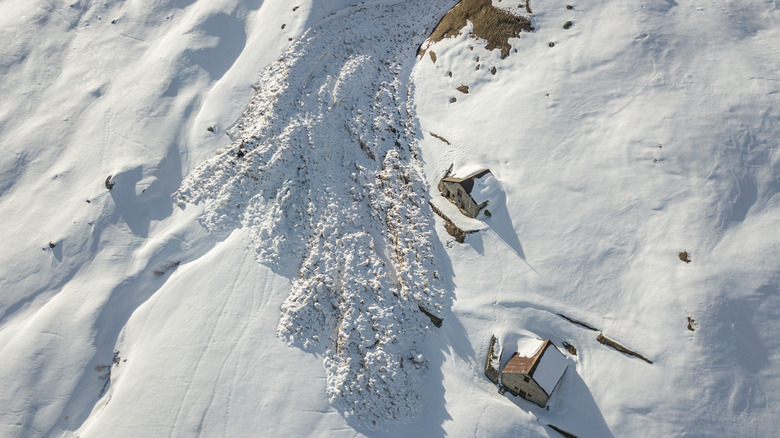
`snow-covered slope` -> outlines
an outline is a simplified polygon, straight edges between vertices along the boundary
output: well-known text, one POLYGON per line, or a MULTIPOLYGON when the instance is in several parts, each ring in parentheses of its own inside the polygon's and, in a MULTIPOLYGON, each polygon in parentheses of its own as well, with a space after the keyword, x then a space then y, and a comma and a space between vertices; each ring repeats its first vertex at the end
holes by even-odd
POLYGON ((580 436, 773 436, 779 411, 780 256, 780 92, 780 4, 776 1, 531 2, 535 31, 509 41, 514 48, 504 60, 464 33, 426 47, 437 55, 416 58, 416 49, 455 1, 326 1, 154 0, 50 2, 0 2, 0 230, 0 436, 357 436, 557 436, 547 423, 580 436), (525 336, 550 338, 566 355, 569 366, 546 410, 498 392, 481 372, 492 333, 506 348, 525 336), (452 163, 457 168, 488 167, 501 186, 484 229, 455 244, 429 206, 439 179, 452 163), (647 363, 599 344, 597 333, 560 318, 559 313, 587 323, 654 362, 647 363), (578 348, 576 357, 560 347, 565 340, 578 348), (445 321, 438 329, 421 309, 445 321))

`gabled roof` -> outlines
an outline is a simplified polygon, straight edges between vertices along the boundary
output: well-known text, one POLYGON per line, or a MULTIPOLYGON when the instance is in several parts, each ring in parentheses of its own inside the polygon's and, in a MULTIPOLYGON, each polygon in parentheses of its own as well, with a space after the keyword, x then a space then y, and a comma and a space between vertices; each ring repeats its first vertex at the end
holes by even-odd
POLYGON ((472 190, 474 184, 474 180, 479 179, 488 174, 491 173, 489 169, 483 169, 473 173, 465 177, 459 177, 451 176, 443 178, 442 181, 446 182, 455 183, 459 183, 464 189, 466 193, 470 194, 472 190))
POLYGON ((523 351, 516 352, 505 366, 502 372, 507 373, 518 373, 531 375, 537 364, 539 358, 549 342, 549 340, 534 340, 526 343, 519 349, 523 351))
POLYGON ((550 340, 536 340, 536 342, 526 343, 521 350, 525 351, 515 353, 503 369, 501 373, 514 373, 525 374, 533 378, 546 393, 550 395, 565 371, 567 365, 565 357, 558 350, 550 340))

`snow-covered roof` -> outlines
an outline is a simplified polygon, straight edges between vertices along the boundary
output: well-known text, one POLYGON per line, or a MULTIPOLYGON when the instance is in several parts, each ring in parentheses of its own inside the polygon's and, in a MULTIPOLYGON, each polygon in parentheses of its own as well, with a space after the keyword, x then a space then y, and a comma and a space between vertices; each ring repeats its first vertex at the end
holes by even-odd
POLYGON ((481 177, 474 180, 474 185, 470 194, 474 200, 478 205, 491 199, 495 199, 497 191, 500 190, 498 182, 494 175, 488 172, 481 177))
POLYGON ((541 339, 528 337, 523 337, 518 340, 517 344, 517 348, 516 352, 521 356, 526 357, 533 357, 545 343, 545 341, 541 339))
POLYGON ((567 366, 566 358, 562 354, 551 342, 538 360, 538 363, 532 374, 533 379, 537 382, 548 395, 550 395, 565 371, 567 366))
POLYGON ((503 369, 501 373, 520 373, 530 375, 548 395, 551 394, 567 367, 566 359, 558 349, 548 340, 529 338, 524 338, 518 341, 518 347, 517 351, 503 369))
POLYGON ((476 231, 481 230, 487 227, 485 223, 479 220, 468 217, 462 214, 458 208, 444 197, 438 196, 433 196, 430 203, 459 228, 464 231, 476 231))

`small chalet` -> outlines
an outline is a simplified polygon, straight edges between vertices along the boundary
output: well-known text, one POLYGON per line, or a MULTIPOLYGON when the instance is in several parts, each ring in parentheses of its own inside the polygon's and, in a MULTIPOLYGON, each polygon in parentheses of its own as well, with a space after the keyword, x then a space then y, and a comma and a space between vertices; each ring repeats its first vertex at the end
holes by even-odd
POLYGON ((548 400, 556 386, 561 379, 567 367, 567 361, 563 355, 550 340, 532 339, 527 339, 517 346, 519 351, 515 353, 501 371, 501 384, 511 393, 516 396, 520 396, 542 407, 546 406, 548 400))
POLYGON ((438 187, 443 196, 458 207, 465 215, 475 219, 480 211, 487 206, 489 200, 478 197, 479 190, 474 190, 475 186, 480 184, 481 180, 491 174, 490 169, 484 169, 464 177, 446 176, 440 180, 438 187))

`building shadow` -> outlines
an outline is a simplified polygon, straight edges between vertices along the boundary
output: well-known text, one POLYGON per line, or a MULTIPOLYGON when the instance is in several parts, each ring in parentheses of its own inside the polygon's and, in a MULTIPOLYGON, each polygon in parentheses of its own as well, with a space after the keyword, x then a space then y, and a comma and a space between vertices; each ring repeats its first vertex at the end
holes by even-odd
POLYGON ((514 396, 507 392, 505 396, 520 409, 535 416, 540 423, 546 426, 545 428, 550 438, 559 438, 563 435, 548 426, 552 425, 566 432, 579 437, 591 437, 610 438, 614 437, 587 385, 577 372, 573 361, 569 359, 569 365, 549 400, 545 409, 521 397, 514 396))
POLYGON ((489 225, 488 230, 493 233, 512 251, 519 257, 524 260, 526 259, 521 242, 513 224, 512 219, 506 207, 505 201, 498 203, 494 203, 494 208, 489 208, 491 217, 482 218, 485 223, 489 225))

